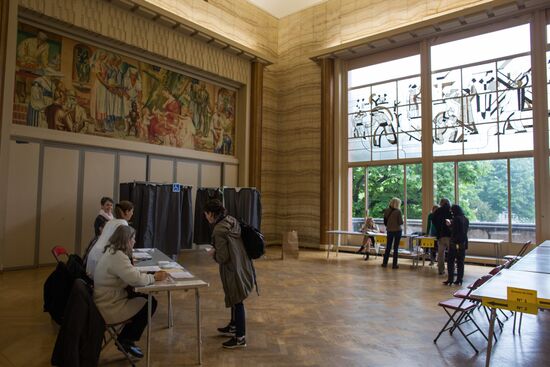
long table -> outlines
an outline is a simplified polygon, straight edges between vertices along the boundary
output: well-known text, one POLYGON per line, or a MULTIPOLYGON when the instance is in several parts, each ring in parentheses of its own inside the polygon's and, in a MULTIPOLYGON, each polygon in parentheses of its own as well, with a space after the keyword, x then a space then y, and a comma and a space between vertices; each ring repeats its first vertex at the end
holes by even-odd
MULTIPOLYGON (((336 244, 335 248, 336 256, 338 256, 340 243, 341 243, 341 236, 344 235, 360 236, 362 237, 366 236, 379 237, 387 237, 387 233, 377 232, 367 232, 365 233, 352 231, 340 230, 330 230, 326 233, 338 236, 337 237, 336 244)), ((412 236, 403 234, 401 240, 411 238, 412 236)), ((328 246, 327 251, 327 261, 330 255, 331 246, 328 246)), ((370 251, 370 248, 368 248, 367 251, 370 251)))
MULTIPOLYGON (((195 291, 196 320, 197 336, 197 354, 199 364, 202 364, 202 348, 201 325, 200 294, 199 292, 200 288, 208 287, 209 284, 195 277, 181 280, 174 280, 169 276, 167 280, 163 281, 158 281, 151 285, 142 287, 136 287, 136 292, 147 294, 148 298, 148 319, 147 330, 146 365, 148 367, 150 366, 150 356, 151 332, 152 296, 154 293, 167 292, 168 296, 168 328, 173 326, 171 291, 191 290, 195 291)), ((159 265, 159 261, 165 261, 172 262, 172 260, 158 249, 153 249, 150 253, 152 258, 148 260, 142 261, 136 264, 136 267, 151 266, 159 265)))
POLYGON ((500 249, 504 240, 500 239, 469 239, 469 244, 473 244, 477 243, 484 244, 490 244, 494 246, 495 258, 495 262, 496 266, 500 265, 501 256, 500 249))
POLYGON ((510 287, 531 290, 537 292, 537 304, 535 308, 550 309, 550 266, 547 265, 550 260, 550 242, 546 241, 540 245, 518 261, 509 269, 503 269, 479 288, 472 292, 472 296, 480 299, 487 298, 495 300, 491 308, 491 312, 486 359, 486 367, 490 367, 490 362, 492 347, 492 342, 497 308, 504 308, 508 307, 508 288, 510 287))

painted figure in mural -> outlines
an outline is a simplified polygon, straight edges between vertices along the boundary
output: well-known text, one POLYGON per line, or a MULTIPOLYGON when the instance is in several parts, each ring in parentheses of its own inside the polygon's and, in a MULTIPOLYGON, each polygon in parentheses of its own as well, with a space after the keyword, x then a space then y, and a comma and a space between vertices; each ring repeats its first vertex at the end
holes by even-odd
POLYGON ((108 59, 107 66, 106 82, 107 84, 106 101, 107 113, 105 127, 108 132, 114 132, 116 122, 124 118, 124 103, 122 91, 122 81, 120 67, 122 60, 118 56, 111 54, 108 59))
POLYGON ((189 93, 190 101, 190 105, 192 112, 193 123, 197 134, 201 134, 205 138, 210 132, 210 120, 209 101, 210 97, 205 85, 197 80, 192 80, 191 87, 189 93))
POLYGON ((107 116, 107 70, 108 72, 107 60, 108 54, 102 50, 96 50, 91 60, 91 67, 95 77, 90 96, 90 110, 91 116, 96 122, 96 126, 95 130, 99 132, 105 132, 105 127, 104 123, 107 116))
POLYGON ((142 100, 142 88, 141 79, 138 70, 134 67, 130 66, 124 74, 123 88, 125 97, 124 101, 125 105, 124 107, 124 111, 131 111, 134 102, 139 106, 142 100))
POLYGON ((45 113, 45 109, 53 102, 53 90, 54 86, 50 78, 45 76, 33 79, 32 83, 27 112, 27 125, 31 126, 47 128, 48 126, 45 113))
POLYGON ((91 72, 90 63, 90 53, 89 49, 85 46, 81 45, 78 45, 74 47, 75 58, 75 62, 74 66, 76 71, 77 80, 79 83, 86 84, 90 82, 90 70, 91 72))
POLYGON ((62 131, 73 131, 73 126, 72 122, 68 116, 65 107, 67 99, 67 91, 62 81, 58 80, 54 80, 55 85, 54 100, 52 104, 46 108, 46 111, 45 111, 49 129, 61 130, 62 131))
POLYGON ((64 110, 66 114, 66 118, 68 122, 66 126, 72 126, 72 130, 75 132, 87 132, 90 126, 93 126, 93 120, 88 116, 86 111, 83 107, 79 105, 77 101, 76 92, 72 89, 67 91, 66 96, 66 100, 64 110))
POLYGON ((17 61, 18 65, 30 69, 45 70, 49 65, 49 45, 47 41, 47 35, 43 32, 39 31, 36 37, 29 37, 20 42, 17 48, 17 61))
POLYGON ((138 128, 139 115, 137 102, 133 101, 131 107, 130 111, 127 117, 127 126, 126 135, 129 136, 133 133, 134 136, 139 137, 138 128))

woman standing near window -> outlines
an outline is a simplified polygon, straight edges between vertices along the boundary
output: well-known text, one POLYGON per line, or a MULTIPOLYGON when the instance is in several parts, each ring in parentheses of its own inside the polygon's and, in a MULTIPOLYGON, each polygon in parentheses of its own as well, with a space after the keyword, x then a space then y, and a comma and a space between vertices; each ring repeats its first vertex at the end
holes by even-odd
POLYGON ((448 273, 448 279, 442 284, 449 285, 453 284, 461 285, 463 280, 465 252, 468 246, 468 239, 467 234, 469 227, 469 221, 465 216, 461 206, 454 204, 451 208, 452 220, 447 220, 447 224, 450 226, 451 232, 450 245, 448 253, 448 259, 447 263, 448 273), (457 265, 457 278, 455 282, 454 280, 455 258, 457 265))
POLYGON ((403 215, 400 209, 401 200, 397 198, 392 198, 387 209, 384 212, 384 223, 386 227, 387 237, 387 242, 383 260, 382 267, 387 267, 390 252, 393 244, 393 262, 392 269, 398 269, 398 249, 402 234, 403 215))

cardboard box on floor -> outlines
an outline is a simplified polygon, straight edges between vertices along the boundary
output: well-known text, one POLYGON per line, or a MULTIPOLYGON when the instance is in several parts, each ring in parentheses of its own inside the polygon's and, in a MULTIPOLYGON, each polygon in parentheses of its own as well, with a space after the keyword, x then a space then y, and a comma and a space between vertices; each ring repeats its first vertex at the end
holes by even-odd
POLYGON ((283 233, 282 246, 281 259, 285 260, 285 257, 293 258, 298 259, 299 257, 299 246, 298 235, 297 231, 294 230, 283 233))

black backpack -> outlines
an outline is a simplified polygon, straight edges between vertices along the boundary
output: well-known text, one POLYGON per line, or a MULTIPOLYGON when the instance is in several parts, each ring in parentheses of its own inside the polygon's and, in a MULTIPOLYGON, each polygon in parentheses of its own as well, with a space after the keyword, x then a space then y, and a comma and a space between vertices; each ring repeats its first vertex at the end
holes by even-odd
POLYGON ((250 259, 257 259, 264 255, 265 251, 265 247, 264 238, 263 234, 258 230, 252 226, 242 221, 239 221, 241 229, 241 237, 243 241, 245 249, 250 259))

